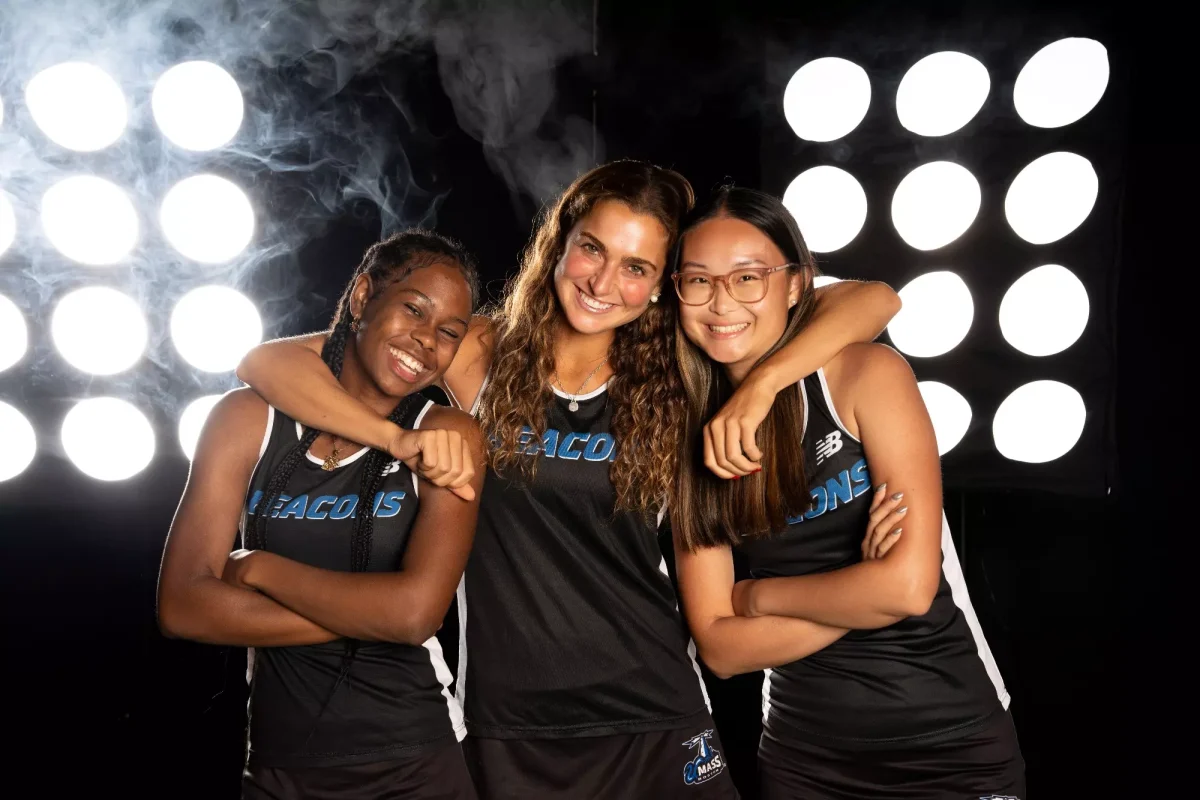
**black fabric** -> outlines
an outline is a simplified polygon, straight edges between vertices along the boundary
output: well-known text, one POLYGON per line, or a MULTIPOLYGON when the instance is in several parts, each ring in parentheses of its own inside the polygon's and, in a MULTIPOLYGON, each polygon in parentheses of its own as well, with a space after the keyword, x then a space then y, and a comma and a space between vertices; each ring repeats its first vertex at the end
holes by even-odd
POLYGON ((477 800, 477 795, 468 772, 461 747, 457 742, 452 741, 445 746, 398 759, 373 763, 328 767, 288 769, 251 765, 243 772, 242 800, 477 800))
POLYGON ((465 608, 466 666, 465 681, 460 661, 460 693, 471 735, 506 738, 555 738, 672 729, 707 717, 699 675, 689 655, 689 642, 664 564, 653 520, 626 513, 614 514, 615 492, 609 474, 615 451, 607 391, 581 399, 576 413, 561 396, 548 408, 546 434, 539 440, 526 431, 526 457, 538 459, 536 478, 528 485, 489 473, 483 491, 475 544, 465 575, 465 604, 460 594, 460 615, 465 608))
POLYGON ((834 749, 796 739, 782 741, 765 732, 760 744, 759 759, 762 800, 864 800, 1026 800, 1025 769, 1010 714, 999 713, 987 724, 962 737, 946 742, 864 752, 857 749, 834 749))
MULTIPOLYGON (((800 738, 832 747, 891 747, 958 738, 1001 709, 997 687, 989 676, 967 621, 958 608, 944 573, 929 612, 878 630, 856 630, 816 654, 768 672, 763 696, 768 707, 765 728, 783 741, 800 738)), ((872 483, 862 445, 841 427, 824 394, 821 372, 805 380, 806 420, 803 444, 814 507, 796 518, 783 534, 752 541, 740 547, 754 578, 803 575, 839 569, 859 562, 872 498, 872 483)))
MULTIPOLYGON (((434 665, 441 662, 440 648, 381 642, 360 642, 348 674, 339 681, 346 646, 343 639, 320 645, 253 649, 250 704, 250 763, 280 767, 298 767, 382 761, 446 742, 453 733, 447 697, 434 665)), ((329 473, 307 456, 296 469, 271 515, 266 549, 302 563, 333 570, 351 571, 351 546, 366 450, 344 459, 341 466, 329 473)), ((399 568, 417 511, 419 501, 411 472, 402 464, 393 460, 384 466, 386 473, 373 504, 376 515, 369 571, 393 571, 399 568)), ((299 440, 296 422, 274 409, 269 441, 251 480, 247 502, 247 518, 259 501, 275 466, 299 440)), ((417 397, 403 416, 401 423, 409 428, 429 401, 417 397)), ((441 675, 448 683, 449 673, 442 664, 441 675)))
POLYGON ((599 737, 560 739, 497 739, 469 737, 463 742, 467 761, 481 800, 707 800, 737 800, 738 796, 725 761, 724 750, 710 718, 699 724, 675 729, 599 737))

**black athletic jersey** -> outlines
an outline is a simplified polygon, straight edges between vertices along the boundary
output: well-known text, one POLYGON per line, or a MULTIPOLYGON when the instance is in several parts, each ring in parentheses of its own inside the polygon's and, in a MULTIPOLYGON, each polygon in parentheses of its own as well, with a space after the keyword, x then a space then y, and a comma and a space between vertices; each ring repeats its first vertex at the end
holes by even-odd
POLYGON ((618 445, 610 432, 611 414, 606 387, 578 398, 578 411, 571 412, 566 396, 558 395, 547 410, 546 429, 540 439, 527 430, 522 438, 526 457, 539 459, 534 480, 507 479, 489 471, 482 494, 475 543, 459 593, 460 649, 458 693, 471 735, 495 738, 555 738, 593 736, 670 729, 708 718, 706 698, 652 521, 630 513, 614 513, 615 491, 609 473, 618 445))
MULTIPOLYGON (((853 630, 832 645, 804 659, 767 671, 764 687, 764 724, 769 733, 786 742, 791 736, 836 747, 897 746, 955 738, 1007 707, 1008 697, 974 615, 943 514, 943 567, 938 589, 929 612, 876 630, 853 630)), ((784 533, 740 544, 754 578, 806 575, 834 570, 859 562, 873 491, 863 447, 840 423, 822 370, 800 383, 804 397, 804 453, 813 506, 805 513, 792 518, 784 533)))
MULTIPOLYGON (((288 767, 324 766, 390 760, 464 735, 459 708, 447 689, 452 678, 436 637, 420 645, 361 641, 347 676, 335 687, 343 662, 345 639, 314 645, 252 649, 250 671, 250 761, 261 766, 288 767)), ((358 494, 368 447, 344 459, 334 471, 323 471, 320 459, 306 453, 271 512, 265 549, 302 563, 331 570, 351 571, 351 545, 358 509, 358 494)), ((399 570, 418 507, 418 486, 410 470, 397 460, 385 463, 383 480, 371 504, 375 517, 369 572, 399 570)), ((260 457, 249 487, 242 527, 243 535, 277 465, 296 444, 303 430, 295 421, 271 407, 260 457)), ((432 402, 413 396, 400 424, 416 429, 432 402)))

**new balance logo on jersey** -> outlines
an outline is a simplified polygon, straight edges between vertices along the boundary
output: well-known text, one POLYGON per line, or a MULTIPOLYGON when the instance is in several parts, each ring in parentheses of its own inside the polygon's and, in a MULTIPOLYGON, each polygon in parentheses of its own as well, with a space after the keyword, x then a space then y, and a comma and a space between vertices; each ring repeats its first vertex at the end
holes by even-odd
POLYGON ((697 754, 685 766, 683 773, 685 784, 690 785, 699 784, 714 778, 723 772, 725 764, 719 751, 710 744, 709 740, 713 734, 713 730, 709 729, 683 743, 686 748, 698 750, 697 754))
POLYGON ((835 430, 824 437, 817 442, 815 450, 816 454, 816 463, 819 465, 827 458, 835 454, 842 449, 843 445, 840 431, 835 430))
POLYGON ((1020 798, 1016 796, 1006 795, 990 795, 985 797, 980 797, 979 800, 1020 800, 1020 798))
POLYGON ((400 462, 397 460, 393 460, 384 466, 381 473, 384 476, 398 472, 400 468, 400 462))

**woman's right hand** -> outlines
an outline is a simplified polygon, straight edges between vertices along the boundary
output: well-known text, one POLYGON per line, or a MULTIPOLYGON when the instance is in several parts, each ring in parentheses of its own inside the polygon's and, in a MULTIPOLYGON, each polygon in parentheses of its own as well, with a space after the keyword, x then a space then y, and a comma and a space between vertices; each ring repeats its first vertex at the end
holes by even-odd
POLYGON ((425 429, 411 430, 401 428, 389 444, 388 452, 416 474, 437 486, 447 488, 466 501, 475 499, 475 490, 469 485, 477 470, 468 443, 458 431, 442 429, 425 429))
POLYGON ((886 482, 879 486, 873 497, 867 529, 862 545, 862 557, 864 561, 883 558, 902 535, 900 524, 907 512, 907 505, 902 505, 904 496, 902 491, 888 495, 886 482))

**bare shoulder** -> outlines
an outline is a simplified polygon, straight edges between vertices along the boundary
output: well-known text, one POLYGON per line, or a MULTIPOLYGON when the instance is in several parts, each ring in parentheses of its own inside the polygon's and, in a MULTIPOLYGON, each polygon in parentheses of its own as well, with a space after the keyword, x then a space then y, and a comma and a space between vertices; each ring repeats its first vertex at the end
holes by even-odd
POLYGON ((455 430, 466 436, 479 437, 479 429, 476 420, 467 413, 458 409, 435 404, 429 408, 422 420, 420 427, 424 429, 432 428, 437 429, 455 430))
POLYGON ((219 463, 230 457, 237 459, 253 461, 257 459, 269 419, 269 408, 266 402, 250 388, 240 388, 228 392, 214 406, 204 424, 198 444, 196 457, 193 463, 219 463))
POLYGON ((895 381, 914 381, 915 377, 907 360, 893 348, 880 343, 854 343, 846 347, 826 365, 825 372, 832 389, 834 385, 847 388, 856 387, 875 387, 895 381))
POLYGON ((222 428, 227 427, 241 428, 252 427, 262 428, 267 417, 268 405, 254 390, 248 387, 244 387, 227 392, 215 405, 209 415, 209 421, 219 422, 222 428))

